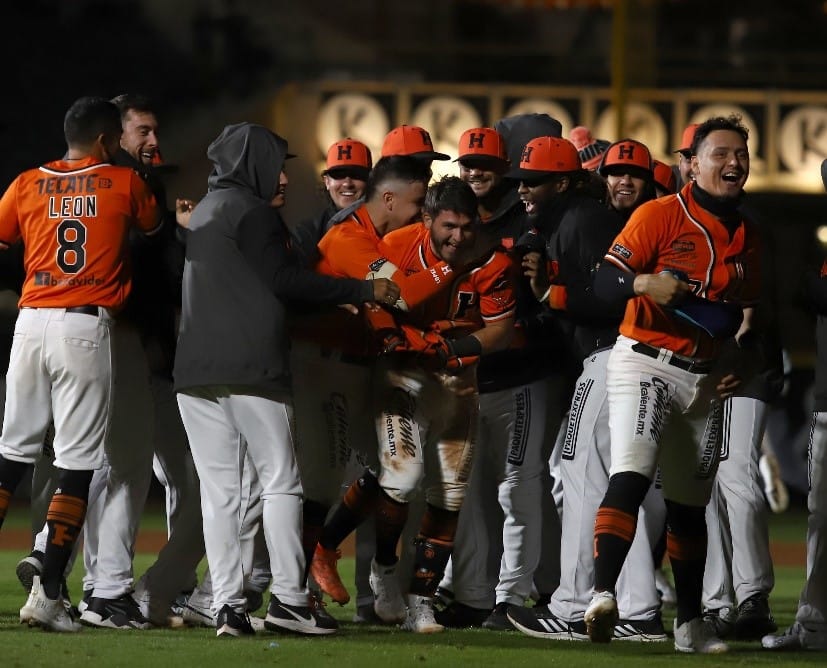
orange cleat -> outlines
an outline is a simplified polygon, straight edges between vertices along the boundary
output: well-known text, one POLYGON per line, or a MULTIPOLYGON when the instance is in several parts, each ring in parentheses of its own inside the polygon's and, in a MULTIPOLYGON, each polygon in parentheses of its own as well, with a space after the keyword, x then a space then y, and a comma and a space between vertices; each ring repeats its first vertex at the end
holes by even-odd
POLYGON ((310 567, 310 573, 324 593, 328 594, 334 602, 344 605, 350 601, 350 595, 342 582, 337 569, 337 562, 341 555, 340 551, 326 549, 317 544, 310 567))

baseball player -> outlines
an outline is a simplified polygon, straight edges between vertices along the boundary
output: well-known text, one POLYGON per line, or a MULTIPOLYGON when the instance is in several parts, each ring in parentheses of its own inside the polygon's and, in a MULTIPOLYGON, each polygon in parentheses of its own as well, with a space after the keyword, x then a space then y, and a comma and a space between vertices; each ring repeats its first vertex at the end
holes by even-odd
POLYGON ((741 350, 732 335, 738 333, 741 344, 749 348, 749 318, 742 325, 743 307, 753 305, 759 294, 760 265, 758 228, 741 216, 738 207, 749 171, 747 132, 737 117, 714 117, 697 127, 694 137, 692 164, 695 180, 675 195, 651 201, 638 208, 612 244, 595 278, 595 294, 614 304, 626 303, 626 312, 607 366, 611 460, 609 488, 596 514, 594 541, 595 592, 583 618, 592 642, 609 642, 619 613, 614 589, 635 532, 638 511, 659 464, 667 510, 667 547, 675 579, 678 600, 674 639, 677 652, 721 653, 728 649, 702 617, 701 594, 706 547, 705 506, 709 499, 720 449, 721 399, 731 395, 739 383, 739 376, 749 371, 743 360, 753 353, 741 350))
MULTIPOLYGON (((453 627, 481 626, 493 630, 513 629, 505 614, 510 606, 522 606, 531 593, 532 579, 540 554, 542 523, 535 506, 542 493, 542 479, 547 466, 543 451, 548 397, 547 380, 554 355, 551 339, 538 334, 540 305, 531 293, 526 280, 514 285, 518 295, 516 317, 521 335, 519 344, 481 358, 477 373, 480 407, 474 463, 458 525, 449 567, 440 585, 441 597, 450 590, 454 601, 434 615, 438 623, 453 627), (487 509, 489 497, 493 497, 493 509, 487 509)), ((510 249, 514 264, 526 249, 518 245, 528 227, 524 208, 517 193, 515 181, 504 177, 509 168, 504 138, 492 128, 474 128, 464 132, 459 142, 460 177, 470 185, 477 196, 480 219, 477 235, 480 245, 510 249)))
POLYGON ((58 482, 47 513, 48 536, 40 575, 34 576, 28 599, 20 612, 21 622, 58 631, 78 631, 79 625, 66 611, 60 583, 84 520, 92 474, 103 462, 103 447, 110 421, 113 376, 110 333, 114 315, 124 304, 132 286, 125 242, 132 225, 150 235, 161 228, 155 197, 133 170, 109 165, 119 146, 122 125, 117 107, 104 99, 88 97, 77 100, 65 115, 64 131, 69 150, 64 158, 20 174, 0 200, 0 247, 5 248, 22 238, 26 272, 8 373, 4 424, 0 444, 0 517, 4 516, 15 487, 40 454, 48 426, 54 420, 54 448, 58 482))
POLYGON ((379 360, 377 367, 377 401, 380 409, 376 419, 379 453, 381 491, 376 510, 376 552, 370 582, 376 596, 375 611, 381 619, 403 621, 402 628, 417 633, 434 633, 444 629, 434 618, 433 599, 452 549, 458 516, 465 494, 473 456, 478 409, 474 362, 482 355, 504 349, 512 338, 515 303, 511 262, 504 254, 475 246, 477 200, 471 188, 458 177, 446 177, 429 188, 423 207, 423 222, 386 235, 379 246, 387 260, 413 276, 436 276, 452 285, 449 292, 431 297, 420 309, 403 311, 396 316, 406 333, 409 348, 416 353, 393 351, 379 360), (423 479, 426 507, 420 526, 406 606, 394 576, 397 546, 408 515, 409 501, 423 479))
MULTIPOLYGON (((159 151, 158 122, 150 102, 144 96, 125 94, 112 100, 121 112, 123 135, 113 163, 136 170, 149 185, 169 222, 150 241, 133 234, 130 238, 130 259, 133 270, 132 289, 125 309, 119 316, 112 334, 116 373, 113 400, 113 425, 105 444, 105 464, 95 471, 90 487, 83 545, 85 572, 83 581, 84 595, 78 607, 83 614, 94 596, 96 607, 81 620, 96 626, 127 628, 148 628, 148 614, 158 624, 167 624, 170 604, 182 589, 190 589, 195 583, 195 568, 203 556, 197 479, 171 389, 171 361, 173 353, 175 308, 180 294, 180 273, 183 263, 183 251, 175 239, 175 227, 165 210, 166 192, 154 166, 159 151), (144 606, 140 610, 129 595, 132 589, 132 558, 139 520, 150 482, 153 444, 156 450, 155 469, 167 492, 170 535, 156 562, 136 588, 144 606)), ((17 565, 17 576, 29 591, 33 576, 40 573, 48 531, 45 525, 35 540, 34 550, 17 565)))
POLYGON ((761 326, 760 340, 763 364, 756 376, 737 390, 736 395, 724 402, 722 446, 718 470, 706 515, 709 539, 704 580, 703 602, 706 619, 714 624, 721 638, 732 634, 739 640, 757 639, 778 629, 770 610, 768 599, 775 582, 769 546, 767 510, 759 468, 762 442, 770 405, 780 394, 783 384, 783 366, 779 334, 777 330, 773 288, 777 283, 772 249, 767 243, 762 258, 762 297, 755 319, 761 326))
MULTIPOLYGON (((808 495, 807 564, 806 582, 800 596, 794 623, 778 635, 766 635, 762 640, 762 647, 771 650, 799 650, 803 649, 827 651, 827 553, 824 533, 827 528, 827 426, 827 346, 827 260, 821 266, 820 275, 809 275, 806 284, 810 307, 817 316, 816 331, 817 350, 815 400, 808 451, 809 491, 808 495)), ((827 190, 827 159, 821 165, 822 180, 827 190)))
MULTIPOLYGON (((537 296, 547 298, 549 307, 575 324, 576 339, 585 355, 582 372, 576 384, 564 437, 560 445, 563 499, 560 585, 545 608, 512 608, 508 613, 517 628, 531 636, 552 639, 581 640, 587 638, 583 615, 589 602, 594 573, 592 566, 594 516, 608 484, 610 460, 606 365, 623 311, 594 298, 591 289, 593 274, 614 237, 637 208, 654 196, 652 159, 648 147, 634 140, 626 139, 608 145, 596 170, 604 178, 608 208, 605 212, 597 201, 581 195, 573 186, 561 221, 548 251, 556 272, 549 283, 538 253, 529 254, 523 259, 537 296)), ((614 637, 625 640, 654 641, 666 639, 659 612, 659 602, 653 580, 649 542, 642 527, 631 546, 634 568, 624 569, 617 587, 623 616, 613 631, 614 637)), ((549 158, 561 160, 573 151, 566 143, 554 147, 549 158)), ((664 504, 653 488, 643 505, 648 509, 664 504)))
MULTIPOLYGON (((375 469, 375 432, 369 416, 373 416, 371 382, 372 353, 362 320, 349 317, 337 310, 313 319, 308 327, 298 323, 295 335, 309 345, 297 346, 297 355, 302 355, 315 371, 297 380, 298 408, 299 459, 307 485, 305 511, 305 545, 313 551, 309 570, 323 592, 339 603, 347 602, 350 597, 336 570, 338 544, 371 514, 378 492, 375 473, 365 470, 348 489, 341 503, 325 524, 329 508, 339 496, 347 457, 342 454, 349 448, 357 449, 375 469)), ((401 133, 409 139, 404 146, 386 146, 386 150, 405 150, 413 153, 380 158, 369 177, 364 202, 340 223, 329 222, 330 228, 317 247, 321 258, 316 267, 318 271, 335 276, 365 277, 374 270, 392 278, 401 286, 404 304, 411 308, 428 296, 446 288, 446 283, 421 276, 405 276, 390 263, 383 262, 376 245, 384 234, 419 219, 422 200, 431 175, 430 161, 445 155, 433 152, 428 134, 415 128, 413 133, 401 133)), ((367 595, 357 605, 373 607, 367 595)))
POLYGON ((274 578, 264 627, 313 635, 333 633, 336 629, 310 607, 304 574, 305 563, 301 542, 302 491, 291 436, 284 300, 288 299, 323 304, 396 301, 399 289, 391 280, 338 280, 301 268, 290 248, 289 234, 276 209, 284 204, 287 181, 283 166, 288 155, 286 141, 262 126, 245 123, 227 126, 207 151, 214 165, 207 196, 195 207, 189 224, 184 275, 182 319, 174 372, 178 401, 201 484, 204 537, 212 579, 217 635, 240 636, 254 633, 245 609, 247 602, 243 594, 244 576, 238 543, 240 524, 240 465, 245 455, 250 459, 262 489, 263 523, 274 578))

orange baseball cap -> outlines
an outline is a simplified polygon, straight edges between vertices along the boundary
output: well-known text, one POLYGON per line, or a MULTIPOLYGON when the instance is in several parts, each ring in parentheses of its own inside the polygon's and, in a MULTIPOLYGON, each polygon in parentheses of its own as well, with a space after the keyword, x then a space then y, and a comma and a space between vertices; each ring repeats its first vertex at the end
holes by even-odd
POLYGON ((461 135, 458 145, 459 156, 456 161, 476 159, 499 161, 507 164, 508 160, 504 138, 493 128, 482 127, 467 130, 461 135))
POLYGON ((653 163, 650 151, 646 145, 638 141, 627 138, 610 144, 604 153, 596 171, 602 176, 606 176, 611 173, 630 173, 635 176, 649 180, 653 180, 653 163))
MULTIPOLYGON (((690 154, 691 152, 692 145, 694 141, 695 132, 699 124, 695 123, 687 125, 683 132, 681 142, 681 147, 675 150, 674 153, 690 154)), ((689 155, 684 156, 689 158, 689 155)))
POLYGON ((592 170, 596 169, 600 162, 601 157, 609 145, 608 140, 594 139, 589 129, 584 126, 577 126, 570 131, 569 136, 570 141, 574 144, 577 149, 584 169, 592 170))
POLYGON ((450 160, 450 155, 434 151, 433 143, 429 134, 423 127, 403 125, 395 128, 388 133, 384 140, 381 152, 381 157, 400 156, 407 156, 427 160, 450 160))
POLYGON ((671 166, 659 160, 654 160, 654 180, 656 187, 664 191, 668 194, 674 194, 677 189, 677 181, 676 176, 671 166))
POLYGON ((326 167, 322 174, 330 174, 335 177, 335 172, 346 170, 354 174, 358 174, 360 178, 366 179, 369 172, 372 167, 372 158, 370 150, 363 142, 349 138, 333 143, 329 148, 327 154, 326 167))
POLYGON ((557 137, 544 136, 535 138, 528 142, 523 149, 519 167, 512 169, 506 176, 516 179, 530 179, 553 173, 565 173, 580 170, 582 166, 578 152, 573 143, 566 139, 557 137))

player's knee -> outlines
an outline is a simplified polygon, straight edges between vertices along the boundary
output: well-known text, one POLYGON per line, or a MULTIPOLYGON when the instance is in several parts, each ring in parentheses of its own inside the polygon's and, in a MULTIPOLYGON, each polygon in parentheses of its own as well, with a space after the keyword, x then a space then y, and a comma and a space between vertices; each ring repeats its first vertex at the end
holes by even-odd
POLYGON ((426 495, 426 499, 429 504, 448 511, 457 512, 459 511, 466 495, 467 488, 467 484, 461 483, 453 483, 443 482, 442 484, 434 486, 428 489, 426 495))
POLYGON ((601 505, 603 507, 610 507, 619 509, 630 515, 636 516, 639 508, 648 491, 652 480, 640 473, 628 471, 615 474, 610 477, 609 485, 601 505))

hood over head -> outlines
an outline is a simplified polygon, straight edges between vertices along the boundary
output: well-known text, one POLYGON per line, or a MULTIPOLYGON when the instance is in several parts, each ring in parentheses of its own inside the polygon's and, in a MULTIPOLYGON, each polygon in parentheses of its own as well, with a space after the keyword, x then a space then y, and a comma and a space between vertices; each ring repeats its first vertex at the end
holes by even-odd
POLYGON ((294 156, 287 153, 287 141, 267 128, 260 125, 245 122, 226 126, 221 133, 208 147, 207 156, 213 163, 213 170, 208 179, 209 190, 232 188, 243 189, 268 202, 276 195, 285 160, 294 156))

